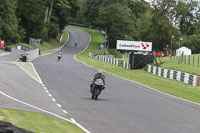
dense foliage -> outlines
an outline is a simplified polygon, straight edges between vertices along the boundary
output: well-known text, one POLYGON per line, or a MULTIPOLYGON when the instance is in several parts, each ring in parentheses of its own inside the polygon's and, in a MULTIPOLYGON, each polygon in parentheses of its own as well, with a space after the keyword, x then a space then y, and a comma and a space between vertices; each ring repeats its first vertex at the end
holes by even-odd
POLYGON ((160 51, 164 49, 167 45, 171 46, 171 39, 173 39, 173 49, 179 48, 179 42, 181 43, 181 46, 184 45, 192 49, 194 53, 200 52, 200 48, 197 48, 200 43, 198 38, 200 31, 200 26, 199 22, 200 18, 200 1, 176 0, 153 0, 151 4, 143 0, 87 0, 79 7, 83 8, 79 14, 85 14, 83 15, 79 15, 85 17, 81 23, 90 24, 101 28, 107 31, 108 39, 119 39, 141 41, 149 41, 153 42, 153 50, 160 51), (179 41, 182 37, 184 41, 179 41), (171 37, 174 36, 174 38, 171 37))
POLYGON ((79 7, 77 6, 76 1, 77 0, 1 0, 0 3, 0 40, 5 40, 6 44, 15 43, 21 41, 26 41, 26 42, 31 38, 36 38, 44 40, 48 40, 51 38, 57 38, 59 34, 60 33, 61 33, 65 26, 69 23, 71 16, 75 16, 76 13, 79 7))
POLYGON ((28 41, 29 38, 39 38, 43 40, 48 40, 51 38, 57 38, 59 34, 69 22, 73 22, 82 24, 91 25, 98 27, 107 32, 108 39, 134 40, 137 41, 149 41, 153 42, 153 50, 162 51, 168 44, 171 48, 171 41, 173 41, 172 49, 177 49, 178 47, 183 45, 192 49, 193 53, 200 53, 200 48, 197 47, 200 45, 199 37, 200 31, 200 2, 197 0, 152 0, 151 4, 143 0, 0 0, 0 39, 10 43, 16 42, 24 40, 28 41))

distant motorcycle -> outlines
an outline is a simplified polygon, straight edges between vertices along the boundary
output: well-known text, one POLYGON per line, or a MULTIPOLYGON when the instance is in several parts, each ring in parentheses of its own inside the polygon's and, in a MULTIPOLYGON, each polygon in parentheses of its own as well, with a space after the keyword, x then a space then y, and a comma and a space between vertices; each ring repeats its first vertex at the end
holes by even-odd
POLYGON ((58 60, 59 62, 62 57, 62 54, 60 52, 57 57, 58 57, 58 60))
POLYGON ((101 94, 101 92, 104 88, 104 84, 103 80, 99 78, 100 79, 95 79, 97 80, 93 82, 92 90, 91 91, 92 95, 92 99, 97 100, 99 95, 101 94))

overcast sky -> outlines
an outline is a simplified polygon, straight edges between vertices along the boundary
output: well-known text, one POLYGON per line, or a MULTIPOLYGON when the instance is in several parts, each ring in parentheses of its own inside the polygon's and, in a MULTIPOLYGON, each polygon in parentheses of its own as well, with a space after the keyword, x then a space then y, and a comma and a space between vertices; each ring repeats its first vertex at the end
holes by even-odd
POLYGON ((150 0, 146 0, 144 1, 151 2, 151 0, 150 0))

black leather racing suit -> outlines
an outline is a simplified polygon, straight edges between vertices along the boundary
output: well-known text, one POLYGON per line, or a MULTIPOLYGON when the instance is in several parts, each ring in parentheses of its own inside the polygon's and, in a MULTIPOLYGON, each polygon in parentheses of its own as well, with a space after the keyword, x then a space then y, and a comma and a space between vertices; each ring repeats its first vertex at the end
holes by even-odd
MULTIPOLYGON (((91 82, 90 89, 91 93, 92 91, 93 84, 95 80, 100 78, 101 79, 102 79, 105 86, 105 76, 103 75, 95 74, 93 77, 92 84, 91 82)), ((106 87, 102 88, 104 89, 106 87)))

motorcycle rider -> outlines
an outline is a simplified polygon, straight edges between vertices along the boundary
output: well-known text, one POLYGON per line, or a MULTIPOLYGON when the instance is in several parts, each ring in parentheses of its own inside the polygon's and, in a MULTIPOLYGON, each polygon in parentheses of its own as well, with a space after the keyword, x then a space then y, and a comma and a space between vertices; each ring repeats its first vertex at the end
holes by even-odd
MULTIPOLYGON (((100 79, 99 78, 103 80, 104 86, 105 84, 105 76, 101 73, 103 73, 102 70, 98 70, 97 72, 93 77, 92 82, 90 86, 90 92, 92 92, 93 85, 96 79, 100 79)), ((102 88, 105 89, 105 87, 102 88)))
POLYGON ((75 47, 77 47, 78 42, 76 40, 75 43, 75 47))
POLYGON ((59 62, 62 57, 62 53, 60 52, 59 52, 58 56, 58 60, 59 62))

